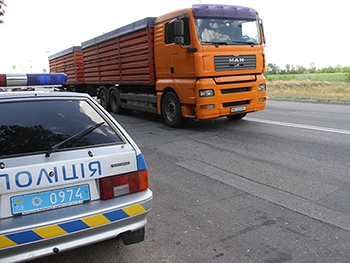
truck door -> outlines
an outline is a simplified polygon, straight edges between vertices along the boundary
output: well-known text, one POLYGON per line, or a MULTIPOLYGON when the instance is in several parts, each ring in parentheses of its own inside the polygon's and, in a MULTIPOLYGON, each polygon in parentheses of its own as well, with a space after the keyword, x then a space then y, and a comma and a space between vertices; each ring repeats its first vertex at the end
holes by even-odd
POLYGON ((165 40, 169 57, 169 70, 171 78, 185 78, 194 77, 194 61, 192 52, 188 52, 188 48, 190 47, 191 43, 189 22, 189 18, 183 18, 169 22, 165 27, 165 40), (175 23, 181 20, 182 21, 183 29, 183 35, 179 36, 175 31, 176 26, 175 23), (175 43, 181 39, 183 40, 177 43, 175 43))

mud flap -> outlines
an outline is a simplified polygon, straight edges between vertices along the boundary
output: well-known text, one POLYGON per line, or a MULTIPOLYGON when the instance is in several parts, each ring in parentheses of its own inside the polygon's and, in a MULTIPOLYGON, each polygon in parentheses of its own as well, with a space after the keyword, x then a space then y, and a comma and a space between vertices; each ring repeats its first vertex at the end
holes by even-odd
POLYGON ((131 231, 124 233, 121 236, 123 240, 124 245, 128 245, 138 243, 144 241, 145 232, 145 228, 141 228, 141 229, 131 232, 131 231))

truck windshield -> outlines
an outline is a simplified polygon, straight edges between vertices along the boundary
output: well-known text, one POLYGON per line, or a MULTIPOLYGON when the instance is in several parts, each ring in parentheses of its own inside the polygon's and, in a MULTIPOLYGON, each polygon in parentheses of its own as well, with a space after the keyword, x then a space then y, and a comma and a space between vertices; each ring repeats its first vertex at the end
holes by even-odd
POLYGON ((196 26, 198 39, 202 44, 234 45, 240 44, 247 44, 252 45, 261 44, 259 25, 257 21, 232 20, 220 19, 195 19, 196 26))

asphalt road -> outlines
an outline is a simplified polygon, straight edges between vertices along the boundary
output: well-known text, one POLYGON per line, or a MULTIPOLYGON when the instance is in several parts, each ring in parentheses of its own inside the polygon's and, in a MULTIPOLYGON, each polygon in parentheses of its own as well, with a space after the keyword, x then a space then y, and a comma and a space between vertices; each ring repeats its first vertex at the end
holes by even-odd
POLYGON ((174 263, 190 262, 219 263, 263 262, 267 263, 290 262, 350 262, 350 170, 350 104, 331 104, 269 100, 265 111, 249 114, 241 121, 230 121, 225 118, 201 122, 192 121, 183 129, 173 129, 166 126, 160 117, 139 113, 116 117, 141 148, 149 167, 150 182, 154 195, 154 207, 149 216, 145 242, 125 247, 118 238, 38 260, 36 262, 110 262, 127 263, 131 262, 174 263))

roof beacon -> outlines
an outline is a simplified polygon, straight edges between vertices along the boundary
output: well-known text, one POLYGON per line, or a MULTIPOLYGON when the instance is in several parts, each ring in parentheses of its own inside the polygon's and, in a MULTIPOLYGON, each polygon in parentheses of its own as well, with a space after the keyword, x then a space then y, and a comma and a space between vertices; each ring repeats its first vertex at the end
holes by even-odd
POLYGON ((63 73, 32 73, 28 74, 22 73, 12 73, 10 74, 0 74, 0 87, 26 86, 36 86, 59 85, 64 85, 67 80, 67 75, 63 73))

